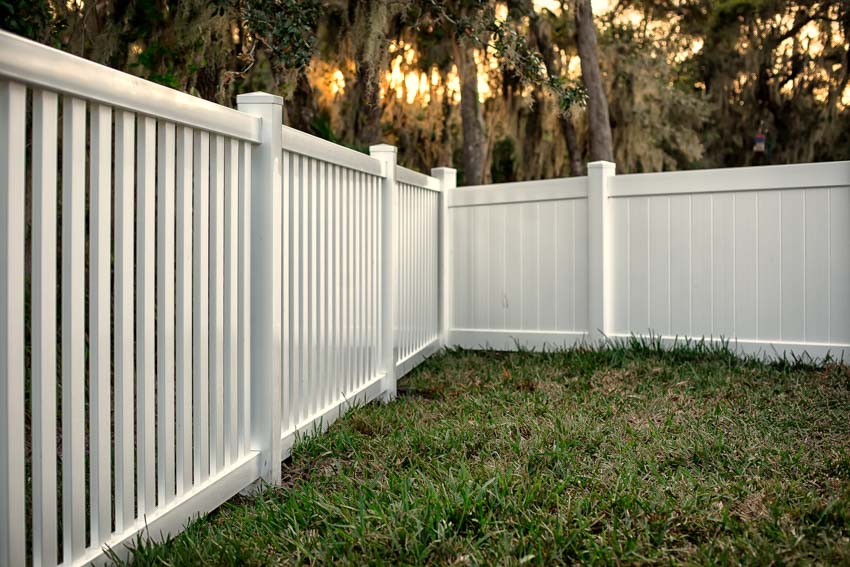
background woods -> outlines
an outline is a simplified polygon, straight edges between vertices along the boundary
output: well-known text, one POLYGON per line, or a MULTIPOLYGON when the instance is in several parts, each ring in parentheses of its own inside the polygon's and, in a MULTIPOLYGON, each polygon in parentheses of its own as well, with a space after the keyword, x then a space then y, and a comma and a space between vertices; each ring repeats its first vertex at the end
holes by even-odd
POLYGON ((104 64, 223 104, 234 105, 236 93, 262 89, 285 96, 287 124, 360 150, 380 140, 399 145, 401 164, 425 171, 435 163, 455 163, 465 184, 578 175, 589 160, 612 159, 623 172, 835 160, 850 158, 850 47, 847 40, 850 6, 841 0, 597 0, 422 1, 404 0, 72 0, 0 0, 0 24, 8 30, 104 64))

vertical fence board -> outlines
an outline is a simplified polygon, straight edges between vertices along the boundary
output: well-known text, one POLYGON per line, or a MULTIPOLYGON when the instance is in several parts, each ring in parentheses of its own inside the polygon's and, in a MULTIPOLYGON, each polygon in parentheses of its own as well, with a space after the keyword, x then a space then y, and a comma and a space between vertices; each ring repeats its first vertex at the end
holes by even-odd
POLYGON ((85 253, 85 203, 86 102, 66 95, 63 100, 62 211, 62 385, 63 533, 64 537, 63 561, 75 560, 83 554, 86 543, 85 461, 86 443, 84 418, 85 412, 85 292, 84 287, 85 253))
POLYGON ((193 280, 193 314, 194 438, 193 442, 194 478, 195 484, 204 483, 210 475, 209 398, 209 222, 209 161, 210 155, 209 134, 203 131, 195 133, 194 159, 193 280))
POLYGON ((327 273, 325 267, 326 260, 327 226, 326 222, 328 173, 326 162, 322 161, 318 165, 317 218, 317 278, 316 282, 317 300, 317 367, 315 377, 315 391, 317 402, 317 409, 320 413, 326 406, 327 372, 325 355, 327 326, 326 321, 326 283, 327 273))
MULTIPOLYGON (((32 192, 33 196, 32 261, 32 487, 33 509, 33 563, 37 565, 55 565, 58 560, 57 531, 57 512, 56 375, 56 275, 57 207, 57 148, 58 98, 55 93, 39 90, 33 93, 33 123, 32 192)), ((2 210, 12 210, 8 205, 2 210)))
POLYGON ((89 377, 90 487, 91 539, 93 543, 105 541, 111 532, 112 524, 111 485, 111 363, 110 359, 111 253, 111 207, 112 109, 103 105, 94 105, 91 112, 90 176, 89 297, 89 377))
POLYGON ((139 116, 137 133, 136 242, 136 318, 137 416, 137 484, 138 512, 140 519, 154 510, 156 497, 155 478, 156 473, 155 434, 155 377, 156 373, 155 346, 155 254, 156 232, 155 222, 156 136, 156 122, 153 118, 139 116))
POLYGON ((757 337, 757 288, 756 269, 758 261, 758 250, 757 246, 758 238, 756 218, 757 212, 757 193, 747 193, 735 195, 735 204, 733 232, 734 236, 734 280, 733 285, 735 301, 733 314, 735 322, 734 327, 734 336, 751 337, 757 337))
POLYGON ((336 300, 336 292, 339 279, 339 271, 336 262, 339 245, 336 238, 339 218, 337 216, 338 207, 337 194, 339 187, 339 175, 342 169, 335 165, 331 165, 331 183, 328 189, 328 239, 329 243, 328 264, 328 303, 330 311, 328 317, 328 361, 329 391, 331 401, 336 401, 341 393, 337 385, 336 354, 339 347, 336 339, 339 328, 336 321, 336 316, 339 306, 336 300))
MULTIPOLYGON (((757 220, 758 234, 758 271, 757 275, 758 289, 758 317, 757 328, 759 337, 767 339, 780 339, 782 335, 781 330, 781 294, 782 290, 781 279, 781 227, 775 220, 781 217, 780 192, 759 192, 757 220)), ((697 255, 701 252, 694 247, 694 263, 698 262, 697 255)), ((700 329, 700 323, 694 317, 693 328, 700 329)), ((694 288, 698 285, 695 273, 692 283, 694 288)))
POLYGON ((343 319, 341 326, 343 333, 342 361, 343 387, 346 391, 350 390, 351 367, 350 362, 351 344, 350 321, 350 285, 350 254, 351 250, 350 219, 350 185, 351 171, 345 170, 343 178, 344 182, 342 193, 342 231, 343 236, 342 287, 343 319))
POLYGON ((192 205, 194 132, 190 127, 180 126, 177 133, 176 164, 176 372, 176 496, 181 496, 192 487, 192 416, 193 412, 192 383, 192 271, 193 264, 192 205))
MULTIPOLYGON (((250 449, 251 359, 250 355, 251 335, 250 303, 251 263, 251 171, 252 145, 247 142, 240 142, 239 173, 239 259, 238 263, 239 277, 238 306, 239 327, 238 337, 239 406, 238 426, 239 432, 239 456, 243 455, 250 449)), ((288 279, 283 279, 284 293, 288 293, 288 279)), ((285 334, 288 328, 285 317, 282 321, 285 334)), ((282 202, 286 203, 286 191, 282 202)), ((289 373, 285 373, 285 379, 289 379, 289 373)), ((287 248, 285 244, 282 249, 286 253, 287 248)), ((282 219, 288 218, 285 214, 282 219)))
POLYGON ((175 153, 175 124, 160 121, 158 125, 157 152, 157 351, 157 496, 160 507, 172 501, 175 491, 175 418, 174 398, 175 374, 175 153))
POLYGON ((803 339, 805 330, 804 311, 805 286, 804 278, 806 266, 805 249, 805 207, 804 192, 800 190, 780 191, 780 214, 779 218, 780 234, 780 274, 781 338, 788 340, 803 339))
POLYGON ((114 337, 115 391, 114 397, 115 429, 115 497, 116 531, 120 533, 132 526, 135 516, 135 492, 134 385, 134 237, 134 187, 135 115, 126 111, 117 111, 115 125, 115 307, 114 337))
POLYGON ((823 277, 819 274, 829 274, 831 267, 829 261, 829 224, 828 220, 830 212, 829 201, 829 189, 817 189, 805 191, 804 218, 805 232, 804 236, 805 278, 804 287, 805 291, 804 304, 805 323, 804 336, 807 341, 829 343, 829 277, 823 277))
POLYGON ((661 196, 650 198, 649 203, 649 238, 648 243, 650 256, 649 265, 650 289, 648 302, 649 326, 655 334, 670 334, 668 325, 669 319, 669 284, 670 280, 669 267, 669 240, 670 220, 668 214, 668 197, 661 196))
POLYGON ((828 223, 830 228, 829 243, 830 267, 830 286, 829 290, 830 304, 829 335, 830 341, 834 343, 850 343, 850 293, 847 293, 847 287, 850 280, 850 248, 847 244, 850 240, 850 224, 847 217, 850 206, 850 187, 830 188, 828 223))
POLYGON ((239 141, 229 138, 225 143, 225 158, 224 223, 224 280, 223 284, 224 314, 224 388, 223 392, 224 404, 224 448, 223 463, 228 464, 233 462, 238 452, 238 390, 237 386, 238 374, 237 366, 238 350, 237 334, 238 328, 237 305, 238 275, 237 271, 239 242, 238 233, 238 223, 239 203, 238 199, 239 179, 239 141))
MULTIPOLYGON (((23 85, 3 80, 0 84, 0 182, 4 186, 0 192, 0 302, 0 415, 2 422, 0 429, 0 563, 10 565, 24 564, 26 556, 25 544, 24 435, 24 216, 25 186, 24 168, 25 142, 26 91, 23 85)), ((83 364, 80 357, 75 363, 83 364)))
POLYGON ((210 345, 210 387, 209 392, 210 406, 210 473, 213 477, 223 468, 224 448, 224 286, 224 208, 225 172, 224 137, 215 134, 211 142, 210 169, 210 249, 209 253, 210 271, 210 326, 211 330, 210 345))

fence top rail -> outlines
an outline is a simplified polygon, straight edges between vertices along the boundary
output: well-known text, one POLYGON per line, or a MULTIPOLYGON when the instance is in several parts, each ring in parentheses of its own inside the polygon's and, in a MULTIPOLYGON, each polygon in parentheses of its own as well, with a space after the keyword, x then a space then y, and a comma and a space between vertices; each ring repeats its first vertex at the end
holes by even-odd
POLYGON ((260 118, 172 89, 29 40, 0 30, 0 77, 24 83, 34 87, 66 94, 141 114, 255 143, 260 143, 260 118))
POLYGON ((354 150, 317 137, 287 126, 282 126, 282 146, 283 150, 330 163, 349 169, 381 177, 386 177, 382 162, 370 156, 354 150))
POLYGON ((441 191, 440 181, 435 178, 425 174, 397 165, 396 168, 396 178, 398 182, 424 189, 439 192, 441 191))
POLYGON ((619 198, 643 196, 771 190, 850 186, 850 161, 838 161, 836 162, 731 168, 636 174, 617 175, 611 179, 610 196, 619 198))
POLYGON ((448 192, 448 207, 463 207, 502 204, 517 204, 527 202, 578 199, 587 198, 587 177, 579 177, 507 183, 487 185, 462 187, 448 192))

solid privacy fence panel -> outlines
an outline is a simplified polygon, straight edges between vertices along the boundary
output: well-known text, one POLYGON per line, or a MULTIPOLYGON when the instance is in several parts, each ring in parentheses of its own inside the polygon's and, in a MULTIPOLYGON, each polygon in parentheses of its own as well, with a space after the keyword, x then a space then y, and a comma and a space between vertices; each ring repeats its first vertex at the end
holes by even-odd
POLYGON ((850 350, 850 162, 614 176, 613 164, 589 164, 589 177, 460 189, 449 193, 449 222, 454 229, 452 273, 453 312, 448 343, 470 347, 560 347, 590 338, 659 337, 666 344, 687 340, 727 341, 738 351, 770 355, 845 356, 850 350))
POLYGON ((124 556, 139 534, 161 540, 239 492, 281 482, 281 464, 300 435, 320 432, 355 404, 395 397, 397 379, 442 347, 549 348, 630 336, 722 340, 746 352, 842 357, 850 353, 850 162, 617 176, 611 163, 589 163, 587 177, 456 189, 456 171, 437 167, 428 176, 399 166, 395 147, 378 144, 366 155, 282 126, 282 99, 265 93, 240 94, 235 111, 0 32, 0 349, 0 565, 72 565, 104 562, 107 549, 124 556))
POLYGON ((449 205, 453 253, 451 343, 469 348, 487 345, 497 348, 514 348, 517 341, 527 341, 531 344, 571 344, 584 338, 587 327, 588 284, 587 279, 587 182, 584 177, 457 189, 449 195, 449 205))

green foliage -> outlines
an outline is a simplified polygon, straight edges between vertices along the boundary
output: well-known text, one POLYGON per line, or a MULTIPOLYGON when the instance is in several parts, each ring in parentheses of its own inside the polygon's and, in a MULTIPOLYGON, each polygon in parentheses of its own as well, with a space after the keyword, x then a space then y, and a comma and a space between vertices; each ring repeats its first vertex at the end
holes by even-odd
POLYGON ((62 28, 61 24, 52 17, 49 0, 0 0, 0 28, 33 40, 46 43, 51 43, 52 36, 62 28))
POLYGON ((250 29, 271 53, 271 57, 276 66, 282 69, 300 71, 310 63, 316 49, 316 30, 321 12, 321 2, 317 0, 243 0, 242 13, 250 29))
POLYGON ((239 564, 259 565, 372 564, 500 565, 505 564, 846 564, 850 559, 850 370, 845 366, 788 360, 770 364, 737 357, 727 349, 698 343, 666 351, 655 342, 634 340, 625 348, 538 353, 453 352, 432 357, 399 384, 399 401, 356 408, 324 434, 301 440, 283 469, 284 485, 251 498, 237 498, 165 545, 138 545, 132 558, 139 565, 239 564))

